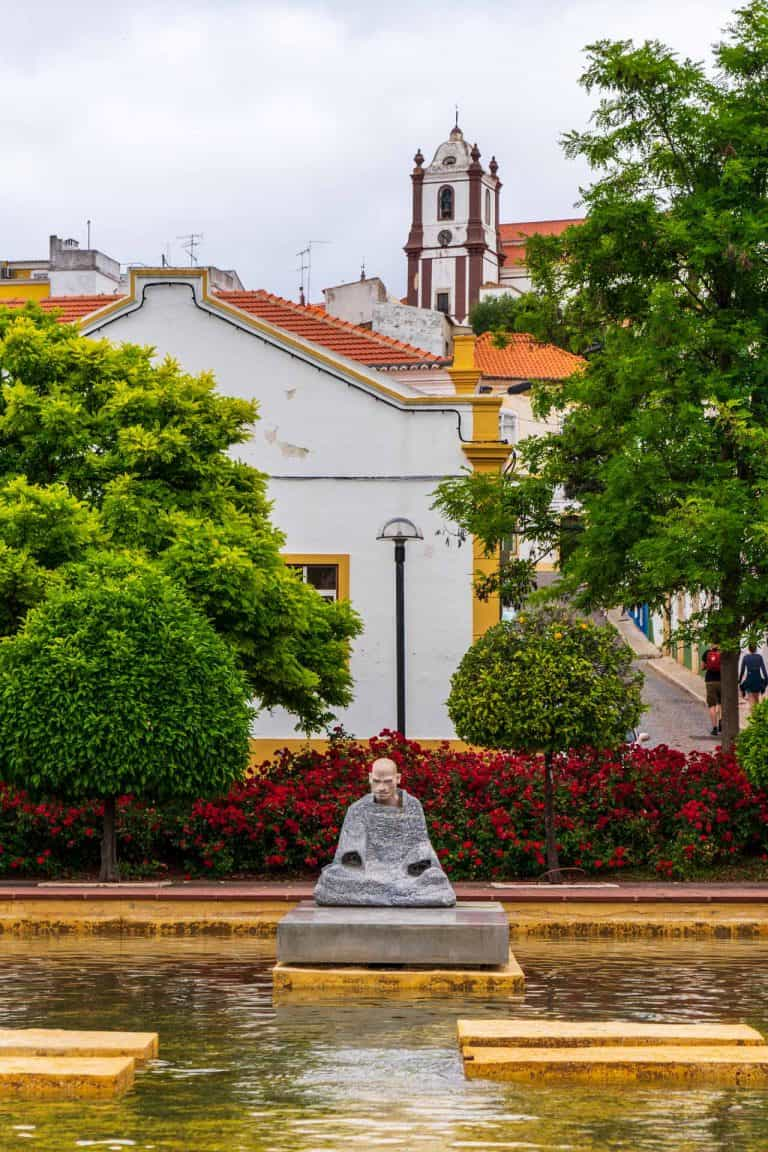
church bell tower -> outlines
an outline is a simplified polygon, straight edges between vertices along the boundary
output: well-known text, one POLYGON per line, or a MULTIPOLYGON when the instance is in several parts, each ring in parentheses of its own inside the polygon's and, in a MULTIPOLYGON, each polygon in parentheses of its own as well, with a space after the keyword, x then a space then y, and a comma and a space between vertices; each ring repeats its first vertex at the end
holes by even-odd
POLYGON ((486 283, 498 283, 504 258, 498 226, 501 182, 498 178, 498 164, 493 156, 486 172, 480 163, 481 155, 476 144, 470 149, 457 122, 447 140, 439 146, 431 163, 425 169, 422 151, 416 151, 412 176, 412 222, 405 250, 408 263, 407 304, 442 311, 458 324, 465 324, 470 310, 479 298, 480 287, 486 283))

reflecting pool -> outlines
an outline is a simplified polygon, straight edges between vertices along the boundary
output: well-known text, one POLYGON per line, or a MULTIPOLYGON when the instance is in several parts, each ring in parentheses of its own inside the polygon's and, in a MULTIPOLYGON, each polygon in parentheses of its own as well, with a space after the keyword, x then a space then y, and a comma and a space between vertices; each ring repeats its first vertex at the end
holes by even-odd
MULTIPOLYGON (((463 1080, 454 1025, 459 1016, 497 1015, 510 1010, 506 1002, 369 1000, 272 1007, 270 973, 274 944, 248 939, 62 939, 0 940, 0 1026, 154 1030, 160 1033, 160 1058, 138 1072, 135 1090, 117 1102, 0 1105, 0 1148, 99 1152, 153 1149, 157 1152, 343 1152, 396 1149, 419 1152, 520 1150, 760 1152, 768 1148, 768 1091, 726 1089, 536 1088, 463 1080)), ((524 1001, 513 1002, 517 1014, 585 1019, 744 1021, 768 1033, 768 942, 571 942, 523 941, 514 948, 529 981, 524 1001)))

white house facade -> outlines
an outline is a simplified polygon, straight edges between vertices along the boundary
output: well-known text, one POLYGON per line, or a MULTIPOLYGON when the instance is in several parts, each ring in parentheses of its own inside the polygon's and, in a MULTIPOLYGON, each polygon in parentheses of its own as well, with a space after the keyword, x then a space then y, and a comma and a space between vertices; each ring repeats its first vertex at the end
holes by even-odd
MULTIPOLYGON (((410 372, 378 372, 250 316, 208 292, 205 270, 134 271, 130 295, 85 318, 80 329, 92 337, 154 346, 158 358, 173 356, 188 373, 213 372, 222 393, 258 401, 260 417, 248 442, 237 449, 239 457, 269 475, 274 522, 286 536, 285 554, 324 595, 348 597, 363 619, 364 631, 355 643, 351 658, 355 689, 354 703, 337 714, 345 729, 363 738, 396 725, 394 548, 376 537, 389 518, 407 516, 424 537, 406 545, 406 709, 408 734, 420 740, 452 739, 455 735, 445 708, 450 676, 474 637, 498 616, 498 605, 478 603, 473 597, 472 575, 477 559, 470 543, 461 548, 431 504, 437 483, 467 466, 498 469, 509 449, 498 441, 499 397, 474 395, 478 372, 456 372, 457 390, 450 395, 429 396, 400 379, 410 372)), ((294 718, 277 709, 257 716, 253 737, 273 747, 297 736, 294 718)))

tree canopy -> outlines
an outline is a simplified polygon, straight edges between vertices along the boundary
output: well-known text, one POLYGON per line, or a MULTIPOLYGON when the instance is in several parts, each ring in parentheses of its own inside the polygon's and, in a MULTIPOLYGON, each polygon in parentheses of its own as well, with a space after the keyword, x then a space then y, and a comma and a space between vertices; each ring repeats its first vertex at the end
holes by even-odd
POLYGON ((66 578, 36 607, 28 612, 22 628, 0 645, 0 743, 3 779, 38 795, 53 793, 71 798, 91 796, 106 800, 102 878, 111 880, 115 875, 114 798, 125 793, 160 799, 222 791, 244 772, 248 761, 250 712, 246 684, 232 649, 175 583, 139 557, 108 555, 69 569, 66 578))
POLYGON ((452 679, 448 710, 460 739, 485 747, 544 753, 547 790, 546 824, 548 868, 558 868, 552 804, 553 790, 551 777, 557 753, 585 747, 612 748, 623 742, 628 731, 636 726, 642 709, 641 697, 642 675, 632 668, 632 652, 611 625, 599 625, 576 614, 565 604, 553 603, 521 612, 514 620, 493 626, 468 649, 452 679))
POLYGON ((171 358, 155 364, 152 349, 86 339, 32 305, 21 312, 0 308, 0 635, 13 636, 23 624, 28 611, 68 580, 69 569, 98 554, 131 555, 153 566, 177 585, 231 648, 258 705, 287 707, 303 730, 320 730, 331 718, 333 708, 349 703, 352 687, 348 664, 349 642, 360 630, 360 620, 347 603, 328 603, 280 560, 284 537, 271 522, 266 476, 237 459, 236 448, 250 437, 257 412, 255 403, 219 394, 211 374, 189 375, 171 358))
MULTIPOLYGON (((562 560, 563 587, 587 606, 643 602, 659 607, 675 592, 688 592, 698 607, 687 627, 687 636, 719 641, 723 649, 723 738, 729 747, 738 729, 737 658, 743 634, 768 630, 768 134, 768 5, 755 0, 738 11, 714 53, 714 68, 679 58, 663 44, 601 41, 590 46, 582 86, 599 97, 590 128, 565 136, 566 155, 586 160, 596 175, 582 194, 586 219, 557 237, 533 237, 527 250, 535 290, 523 306, 528 330, 551 339, 554 316, 561 343, 588 355, 586 367, 566 382, 537 385, 532 398, 539 417, 560 413, 563 431, 519 444, 517 472, 497 480, 497 509, 509 488, 535 480, 562 494, 582 524, 576 547, 562 560)), ((552 513, 529 517, 529 537, 557 546, 560 528, 552 513)), ((466 481, 468 503, 478 512, 466 481)))

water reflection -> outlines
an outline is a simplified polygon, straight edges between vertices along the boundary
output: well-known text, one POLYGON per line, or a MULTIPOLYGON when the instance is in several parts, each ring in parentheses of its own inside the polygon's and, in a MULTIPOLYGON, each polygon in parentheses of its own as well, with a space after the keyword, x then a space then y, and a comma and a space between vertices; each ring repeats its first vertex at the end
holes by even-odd
MULTIPOLYGON (((762 1152, 768 1145, 768 1091, 561 1088, 533 1088, 464 1080, 456 1048, 455 1021, 460 1015, 497 1015, 508 1009, 497 1001, 349 1001, 271 1005, 272 944, 255 940, 62 939, 0 940, 0 1025, 148 1029, 161 1032, 161 1056, 138 1075, 135 1091, 121 1101, 65 1105, 0 1104, 0 1150, 29 1146, 49 1152, 73 1149, 154 1149, 159 1152, 336 1152, 346 1149, 528 1149, 600 1152, 610 1149, 762 1152)), ((525 942, 516 949, 529 981, 525 1000, 514 1002, 514 1013, 596 1019, 747 1021, 768 1033, 768 944, 753 942, 525 942)))

